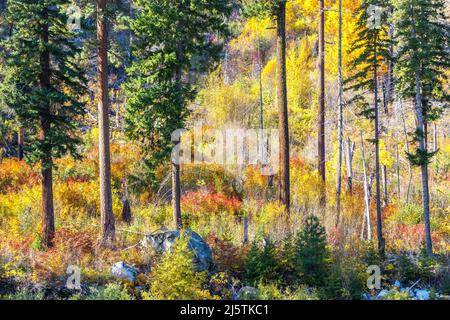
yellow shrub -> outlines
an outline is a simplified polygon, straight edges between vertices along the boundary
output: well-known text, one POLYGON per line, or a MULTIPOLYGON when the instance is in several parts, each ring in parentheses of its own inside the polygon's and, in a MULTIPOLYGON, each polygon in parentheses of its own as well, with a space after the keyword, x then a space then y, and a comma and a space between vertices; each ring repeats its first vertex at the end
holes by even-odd
POLYGON ((24 186, 31 186, 37 183, 39 179, 39 175, 36 169, 32 168, 23 161, 20 161, 16 159, 5 159, 0 162, 0 193, 3 193, 20 190, 24 186))
POLYGON ((154 270, 151 282, 151 288, 149 294, 144 294, 143 299, 171 300, 196 300, 209 299, 213 298, 209 292, 203 287, 206 280, 206 272, 195 272, 193 261, 193 252, 188 249, 188 239, 182 238, 176 242, 171 251, 164 254, 161 260, 154 270))

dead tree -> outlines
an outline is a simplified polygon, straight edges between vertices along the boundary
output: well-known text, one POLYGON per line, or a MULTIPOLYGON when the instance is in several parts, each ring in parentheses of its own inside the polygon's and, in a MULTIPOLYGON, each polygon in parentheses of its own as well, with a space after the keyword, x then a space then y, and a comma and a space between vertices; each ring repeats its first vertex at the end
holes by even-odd
POLYGON ((347 188, 350 195, 353 191, 353 158, 356 145, 355 142, 351 143, 351 141, 349 137, 347 137, 346 146, 347 151, 346 154, 347 154, 346 158, 347 164, 347 188))

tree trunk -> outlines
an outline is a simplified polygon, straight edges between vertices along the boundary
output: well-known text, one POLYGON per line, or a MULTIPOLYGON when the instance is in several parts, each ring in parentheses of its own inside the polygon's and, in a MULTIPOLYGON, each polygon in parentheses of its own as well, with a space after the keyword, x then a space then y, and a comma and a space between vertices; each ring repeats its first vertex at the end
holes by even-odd
POLYGON ((99 147, 100 190, 101 231, 101 245, 106 246, 114 245, 115 240, 115 222, 112 207, 111 182, 110 161, 109 118, 108 76, 107 36, 107 29, 106 12, 107 0, 97 0, 97 27, 98 55, 97 62, 99 99, 98 106, 99 147))
MULTIPOLYGON (((42 153, 41 160, 42 188, 42 208, 43 212, 42 219, 42 243, 44 248, 49 248, 53 246, 53 242, 55 230, 54 219, 53 195, 52 182, 52 169, 53 165, 52 160, 52 147, 47 143, 46 151, 42 153)), ((46 98, 43 102, 43 109, 40 115, 40 139, 42 142, 49 142, 51 134, 51 124, 50 120, 51 108, 50 103, 46 98)), ((50 90, 50 54, 47 48, 42 53, 40 59, 41 68, 40 81, 40 87, 44 92, 50 90)), ((48 10, 46 7, 42 14, 44 22, 42 33, 42 41, 45 46, 48 46, 49 42, 48 10)))
MULTIPOLYGON (((405 116, 402 102, 400 99, 401 115, 403 127, 403 131, 405 140, 405 144, 406 150, 408 154, 410 153, 408 137, 408 133, 407 133, 405 116)), ((412 176, 413 172, 412 171, 411 163, 409 163, 409 168, 408 166, 409 172, 409 177, 407 191, 406 198, 406 202, 409 203, 410 189, 411 191, 412 176)))
MULTIPOLYGON (((365 211, 365 218, 364 220, 367 224, 367 238, 370 242, 371 238, 371 231, 370 210, 370 196, 369 185, 367 175, 365 156, 365 150, 364 145, 363 134, 361 130, 361 139, 362 161, 363 166, 364 184, 364 189, 365 211)), ((361 235, 363 236, 364 232, 364 226, 363 226, 361 235)))
POLYGON ((375 114, 374 121, 374 138, 375 148, 376 186, 376 197, 377 219, 377 226, 378 248, 380 256, 384 258, 385 248, 385 242, 383 237, 382 226, 382 218, 380 181, 380 164, 379 141, 379 118, 378 95, 378 74, 376 56, 377 58, 376 46, 377 40, 379 39, 375 38, 375 56, 373 68, 374 68, 374 73, 373 77, 374 85, 374 110, 375 114))
MULTIPOLYGON (((173 219, 174 227, 178 230, 182 230, 181 200, 181 189, 180 166, 180 159, 172 158, 172 205, 173 219)), ((183 52, 182 47, 177 48, 176 56, 179 66, 176 72, 175 78, 178 94, 178 103, 181 109, 183 105, 183 98, 181 97, 182 91, 182 76, 183 70, 181 65, 183 52)), ((179 143, 175 141, 174 144, 179 143)))
POLYGON ((131 207, 128 197, 128 188, 126 179, 125 176, 122 180, 123 195, 122 200, 123 207, 122 210, 122 221, 127 224, 130 225, 132 220, 132 216, 131 207))
POLYGON ((18 134, 18 152, 17 157, 18 155, 18 160, 23 160, 24 154, 23 150, 25 135, 25 131, 24 127, 21 126, 19 129, 18 134))
POLYGON ((267 144, 266 139, 264 133, 264 121, 263 100, 263 96, 262 73, 262 63, 263 65, 260 43, 260 38, 258 33, 257 45, 258 61, 258 70, 259 92, 259 100, 260 122, 260 149, 261 173, 264 174, 266 173, 267 151, 267 144))
POLYGON ((341 205, 342 174, 342 164, 343 142, 343 87, 342 64, 342 0, 339 0, 339 15, 338 56, 338 107, 339 111, 338 126, 338 148, 337 171, 336 194, 336 221, 335 225, 338 226, 340 217, 341 205))
POLYGON ((347 163, 347 188, 349 193, 352 194, 353 192, 353 156, 355 147, 355 143, 352 144, 350 139, 348 136, 347 139, 346 145, 347 153, 346 151, 347 157, 346 155, 347 163))
MULTIPOLYGON (((428 172, 428 159, 422 159, 421 168, 423 207, 424 222, 426 237, 426 249, 427 255, 431 256, 433 253, 431 233, 430 220, 429 197, 428 172)), ((426 131, 424 117, 424 111, 422 105, 422 101, 420 81, 420 74, 417 66, 415 69, 415 100, 417 123, 417 131, 420 135, 419 140, 419 148, 423 153, 427 154, 426 137, 426 131)), ((411 11, 412 39, 416 38, 415 30, 414 13, 411 6, 411 11)))
POLYGON ((438 134, 437 125, 435 122, 433 125, 433 152, 437 152, 438 150, 438 134))
POLYGON ((319 0, 319 72, 319 94, 318 117, 318 171, 323 183, 321 192, 320 205, 325 208, 326 202, 326 188, 325 183, 326 183, 325 160, 325 75, 324 62, 325 50, 324 27, 324 0, 319 0))
POLYGON ((182 230, 181 204, 181 191, 180 170, 180 166, 173 158, 172 163, 172 203, 173 219, 174 227, 178 230, 182 230))
POLYGON ((397 183, 397 198, 399 199, 401 198, 401 194, 400 177, 400 167, 399 158, 399 154, 398 143, 396 146, 396 165, 397 183))
POLYGON ((286 5, 285 1, 280 2, 277 14, 277 68, 277 97, 279 120, 279 145, 280 143, 279 166, 280 173, 279 186, 280 190, 279 199, 280 203, 285 206, 287 214, 290 212, 290 189, 289 154, 289 139, 288 116, 287 95, 286 72, 286 35, 285 31, 286 25, 286 5))
POLYGON ((248 243, 248 218, 249 217, 245 216, 243 222, 243 243, 244 245, 248 243))
POLYGON ((383 194, 383 205, 384 207, 387 206, 388 202, 387 182, 387 170, 386 165, 382 165, 382 176, 383 194))

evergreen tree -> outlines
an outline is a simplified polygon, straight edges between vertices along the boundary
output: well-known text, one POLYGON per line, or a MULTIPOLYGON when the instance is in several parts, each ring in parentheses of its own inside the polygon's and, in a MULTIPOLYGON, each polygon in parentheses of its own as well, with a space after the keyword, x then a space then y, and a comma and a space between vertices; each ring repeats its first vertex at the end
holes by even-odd
POLYGON ((303 229, 298 233, 296 241, 296 269, 299 279, 304 283, 313 286, 319 286, 324 284, 327 269, 326 261, 328 257, 328 252, 326 246, 326 232, 324 227, 320 223, 319 219, 315 216, 306 217, 303 229))
MULTIPOLYGON (((227 36, 228 30, 225 19, 232 11, 227 0, 184 0, 180 1, 164 0, 147 1, 138 0, 134 3, 139 10, 135 14, 135 18, 130 20, 130 27, 134 34, 133 63, 128 70, 129 79, 124 87, 128 98, 126 119, 127 125, 126 131, 129 137, 140 142, 145 156, 144 164, 151 180, 153 170, 170 154, 173 146, 171 139, 172 133, 183 127, 188 112, 187 105, 195 96, 195 89, 190 79, 194 73, 208 70, 214 62, 219 60, 222 44, 219 39, 227 36)), ((180 165, 172 158, 172 192, 174 223, 177 228, 181 228, 180 189, 180 165)))
POLYGON ((432 244, 430 222, 430 212, 428 178, 428 165, 435 152, 428 152, 427 143, 427 124, 438 119, 443 109, 449 105, 450 97, 443 86, 447 83, 446 70, 450 67, 449 42, 450 28, 445 16, 445 0, 395 0, 395 19, 397 28, 398 52, 398 60, 396 66, 398 80, 397 85, 399 91, 403 97, 414 101, 417 124, 417 128, 414 134, 414 141, 418 144, 415 152, 408 153, 408 157, 412 165, 421 167, 424 226, 426 233, 426 250, 428 254, 432 255, 432 244))
POLYGON ((245 278, 248 283, 254 286, 258 285, 259 283, 266 284, 279 281, 280 279, 280 270, 277 259, 276 248, 272 240, 267 237, 263 242, 262 248, 259 248, 256 242, 253 242, 245 264, 245 278))
POLYGON ((389 54, 388 19, 387 0, 364 0, 359 9, 359 16, 357 24, 357 38, 351 47, 351 51, 361 52, 351 63, 351 67, 357 71, 345 82, 352 84, 345 89, 351 89, 359 92, 352 100, 361 104, 363 109, 361 114, 374 121, 374 138, 372 141, 375 146, 376 194, 378 248, 382 256, 385 250, 385 246, 382 229, 382 217, 380 193, 380 161, 379 138, 379 84, 380 68, 391 58, 389 54), (371 106, 366 100, 364 90, 370 90, 373 94, 373 103, 371 106))
POLYGON ((53 160, 68 153, 78 157, 77 147, 81 141, 76 135, 78 120, 84 113, 84 104, 79 100, 85 89, 85 80, 76 60, 79 48, 75 40, 77 35, 67 29, 66 25, 67 19, 64 8, 71 1, 59 0, 33 0, 27 1, 9 0, 6 18, 9 23, 14 24, 12 36, 3 42, 6 65, 2 88, 3 102, 13 109, 20 123, 27 126, 28 137, 24 147, 26 159, 31 163, 40 162, 42 177, 42 242, 45 247, 51 247, 54 235, 53 177, 52 172, 54 166, 53 160))

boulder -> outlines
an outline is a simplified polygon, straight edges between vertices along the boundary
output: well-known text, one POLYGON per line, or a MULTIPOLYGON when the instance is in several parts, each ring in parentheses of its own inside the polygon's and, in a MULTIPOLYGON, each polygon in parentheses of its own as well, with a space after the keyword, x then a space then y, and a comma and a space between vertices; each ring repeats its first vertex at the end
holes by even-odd
POLYGON ((418 300, 429 300, 430 298, 430 292, 428 290, 418 289, 414 291, 415 293, 415 298, 418 300))
POLYGON ((391 292, 385 289, 384 289, 382 290, 381 290, 378 294, 376 298, 377 300, 381 300, 385 299, 385 297, 389 295, 391 292))
POLYGON ((116 278, 123 280, 126 280, 131 282, 135 282, 137 277, 140 271, 133 267, 122 261, 123 262, 118 262, 113 265, 111 269, 111 275, 116 278))
MULTIPOLYGON (((212 254, 211 250, 203 238, 191 230, 184 231, 184 235, 188 237, 188 244, 189 248, 194 254, 195 270, 201 272, 209 269, 212 265, 212 254)), ((180 238, 180 231, 176 230, 171 231, 161 231, 151 234, 145 236, 141 243, 142 247, 146 248, 150 247, 159 253, 170 251, 175 242, 180 238)))
POLYGON ((250 286, 244 286, 234 295, 233 299, 236 300, 255 300, 257 297, 259 292, 258 289, 250 286))

